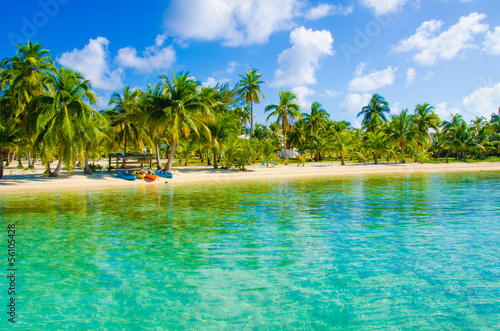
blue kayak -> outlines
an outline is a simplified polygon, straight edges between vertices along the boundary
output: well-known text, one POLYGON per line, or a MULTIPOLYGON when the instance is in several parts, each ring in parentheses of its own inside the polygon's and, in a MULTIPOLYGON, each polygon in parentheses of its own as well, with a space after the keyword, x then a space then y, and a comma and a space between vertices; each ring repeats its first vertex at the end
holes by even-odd
POLYGON ((156 169, 155 174, 161 177, 168 178, 173 178, 173 174, 164 170, 157 170, 156 169))
POLYGON ((137 178, 136 176, 132 174, 127 172, 128 171, 117 171, 117 176, 120 178, 127 180, 136 180, 137 178))

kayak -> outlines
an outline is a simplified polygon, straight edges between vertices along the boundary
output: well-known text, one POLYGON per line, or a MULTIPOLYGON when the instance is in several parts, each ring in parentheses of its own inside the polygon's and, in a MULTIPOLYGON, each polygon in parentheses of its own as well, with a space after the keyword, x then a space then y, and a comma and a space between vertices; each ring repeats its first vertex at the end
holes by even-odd
POLYGON ((138 178, 140 179, 144 179, 147 174, 145 171, 134 171, 133 174, 134 175, 138 178))
POLYGON ((132 174, 127 172, 128 171, 117 171, 117 176, 120 178, 127 180, 136 180, 137 178, 136 176, 132 174))
POLYGON ((173 178, 173 174, 164 170, 156 170, 155 172, 157 176, 163 177, 166 178, 173 178))
POLYGON ((154 181, 159 177, 156 175, 150 174, 146 174, 144 177, 145 180, 150 181, 154 181))

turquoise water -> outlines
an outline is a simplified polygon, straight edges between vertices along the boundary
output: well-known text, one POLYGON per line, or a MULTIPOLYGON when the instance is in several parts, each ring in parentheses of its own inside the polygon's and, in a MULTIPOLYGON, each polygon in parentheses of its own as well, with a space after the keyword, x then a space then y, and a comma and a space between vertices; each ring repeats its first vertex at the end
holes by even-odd
MULTIPOLYGON (((215 183, 96 191, 64 192, 0 196, 0 216, 5 238, 8 224, 17 224, 17 329, 176 329, 235 329, 376 330, 401 329, 490 330, 500 328, 500 173, 480 173, 377 176, 355 176, 339 179, 277 180, 246 183, 215 183)), ((2 307, 7 304, 6 291, 2 289, 2 307)), ((8 326, 3 312, 0 327, 8 326)), ((5 280, 0 286, 9 286, 5 280)))

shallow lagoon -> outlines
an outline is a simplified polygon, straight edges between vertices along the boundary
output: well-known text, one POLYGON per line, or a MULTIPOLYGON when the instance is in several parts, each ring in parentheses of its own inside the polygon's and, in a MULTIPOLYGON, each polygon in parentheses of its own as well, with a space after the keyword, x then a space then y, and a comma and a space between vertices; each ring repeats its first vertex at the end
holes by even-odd
MULTIPOLYGON (((354 329, 358 330, 398 328, 443 329, 492 329, 500 327, 500 172, 374 176, 356 176, 299 180, 272 180, 237 183, 213 183, 98 191, 39 193, 0 196, 0 218, 7 237, 7 224, 16 224, 18 287, 16 329, 132 329, 160 327, 164 329, 279 329, 354 329)), ((5 314, 0 325, 7 325, 5 314)))

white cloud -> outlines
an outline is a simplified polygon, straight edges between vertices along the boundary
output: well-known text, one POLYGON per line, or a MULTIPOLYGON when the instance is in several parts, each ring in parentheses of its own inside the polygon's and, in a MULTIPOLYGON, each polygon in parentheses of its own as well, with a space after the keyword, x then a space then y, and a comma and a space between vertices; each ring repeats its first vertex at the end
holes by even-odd
POLYGON ((464 50, 477 47, 473 43, 474 39, 474 35, 488 31, 488 25, 479 23, 487 16, 483 14, 472 13, 467 16, 462 16, 457 24, 450 26, 448 30, 438 34, 443 24, 441 21, 433 20, 424 22, 416 31, 416 33, 405 40, 400 41, 398 45, 393 49, 397 52, 404 52, 416 50, 417 52, 412 59, 423 65, 432 65, 436 63, 440 60, 450 60, 456 57, 464 50))
POLYGON ((230 80, 226 78, 220 79, 216 79, 213 77, 208 77, 206 81, 201 83, 201 86, 204 87, 214 87, 218 84, 222 84, 230 82, 230 80))
POLYGON ((429 71, 424 79, 424 81, 427 81, 432 79, 434 75, 434 73, 435 72, 431 71, 430 72, 429 71))
POLYGON ((364 106, 368 105, 372 95, 368 93, 350 93, 346 95, 345 100, 341 103, 340 108, 341 113, 353 113, 357 115, 361 110, 364 106))
POLYGON ((299 104, 302 109, 310 109, 312 102, 306 98, 315 94, 315 91, 305 86, 300 86, 292 89, 291 91, 297 96, 297 101, 296 99, 297 104, 299 104))
POLYGON ((305 18, 310 20, 314 20, 328 16, 333 15, 347 15, 353 13, 353 6, 348 6, 346 7, 340 4, 338 5, 322 3, 317 6, 309 9, 305 14, 305 18))
POLYGON ((329 31, 325 30, 319 31, 315 31, 302 27, 294 29, 290 34, 290 42, 293 46, 287 49, 280 54, 278 58, 279 68, 275 72, 274 85, 279 86, 289 85, 294 86, 301 85, 316 84, 315 72, 320 68, 320 60, 325 57, 334 54, 332 47, 334 41, 329 31))
POLYGON ((484 43, 483 41, 484 49, 485 51, 491 54, 496 55, 500 55, 500 26, 496 26, 493 32, 488 32, 486 36, 484 43))
POLYGON ((416 71, 414 68, 410 68, 407 70, 406 77, 406 86, 410 86, 413 85, 414 81, 416 77, 417 76, 416 71))
POLYGON ((165 13, 165 26, 169 34, 189 39, 206 40, 221 40, 226 46, 238 46, 259 43, 266 43, 273 32, 289 29, 293 26, 293 18, 297 16, 303 3, 299 0, 254 0, 250 1, 246 0, 173 0, 165 13))
POLYGON ((109 55, 108 48, 109 40, 104 37, 99 37, 95 39, 90 39, 88 44, 81 50, 75 49, 72 51, 63 53, 60 57, 55 60, 63 66, 68 67, 76 70, 82 73, 87 80, 88 78, 94 88, 111 91, 121 88, 123 85, 122 79, 124 75, 123 69, 119 68, 112 70, 110 69, 108 61, 109 55))
POLYGON ((492 87, 486 87, 480 88, 464 98, 463 97, 462 103, 465 112, 464 117, 469 120, 476 116, 484 116, 489 119, 492 113, 497 113, 500 105, 500 82, 492 87))
POLYGON ((361 63, 356 70, 354 78, 348 83, 348 87, 349 91, 354 92, 366 92, 373 91, 382 87, 387 86, 393 84, 395 77, 395 73, 397 69, 390 66, 386 69, 378 71, 373 71, 366 75, 362 75, 362 72, 366 64, 365 63, 361 63))
POLYGON ((335 90, 328 89, 326 90, 325 90, 324 94, 321 95, 324 96, 333 98, 336 97, 339 93, 339 92, 335 90))
POLYGON ((155 71, 169 68, 176 60, 176 53, 172 46, 165 47, 161 47, 163 41, 157 37, 156 44, 155 46, 148 47, 146 49, 142 54, 142 56, 138 56, 136 48, 130 47, 126 47, 119 50, 115 60, 122 66, 132 68, 144 73, 149 73, 155 71), (160 46, 156 46, 156 45, 160 44, 160 46))
POLYGON ((458 109, 448 107, 447 102, 443 102, 436 105, 434 111, 439 117, 442 121, 449 120, 450 117, 452 113, 454 114, 458 113, 458 109))
POLYGON ((166 39, 168 37, 164 34, 158 34, 155 39, 155 46, 157 47, 161 47, 166 39))
POLYGON ((377 16, 382 15, 400 10, 407 1, 408 0, 361 0, 361 4, 365 6, 366 7, 373 9, 375 13, 377 16))
POLYGON ((230 61, 232 62, 229 62, 227 67, 226 69, 226 73, 231 74, 233 73, 238 65, 238 62, 234 61, 230 61))

